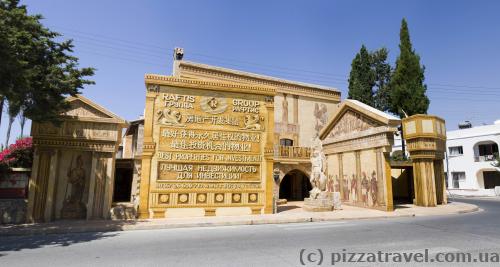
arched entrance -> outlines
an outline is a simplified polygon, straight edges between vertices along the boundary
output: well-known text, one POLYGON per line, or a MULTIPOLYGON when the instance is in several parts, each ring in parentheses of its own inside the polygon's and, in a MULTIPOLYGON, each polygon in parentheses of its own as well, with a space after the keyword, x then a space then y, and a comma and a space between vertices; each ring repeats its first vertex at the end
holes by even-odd
POLYGON ((279 199, 286 199, 289 201, 301 201, 305 199, 303 198, 309 197, 309 192, 312 188, 309 178, 306 174, 299 170, 292 170, 285 175, 281 181, 280 185, 279 194, 279 199))

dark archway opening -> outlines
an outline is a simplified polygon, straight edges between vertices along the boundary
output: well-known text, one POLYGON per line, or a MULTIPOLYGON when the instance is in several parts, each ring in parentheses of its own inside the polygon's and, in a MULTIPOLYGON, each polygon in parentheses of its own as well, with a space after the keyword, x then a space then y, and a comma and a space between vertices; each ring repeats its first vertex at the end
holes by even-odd
POLYGON ((396 177, 392 176, 392 185, 393 201, 394 205, 401 204, 412 204, 415 196, 414 187, 413 167, 408 167, 406 168, 402 168, 398 170, 396 177))
POLYGON ((500 172, 494 171, 485 171, 483 172, 484 184, 484 188, 487 189, 493 189, 497 186, 500 186, 500 172))
POLYGON ((133 165, 132 161, 125 159, 123 160, 116 160, 115 171, 114 189, 113 196, 113 202, 131 202, 131 192, 133 176, 133 165))
POLYGON ((307 175, 302 172, 298 170, 292 170, 285 175, 282 180, 280 184, 279 197, 281 199, 286 199, 289 201, 303 201, 305 197, 309 197, 309 191, 312 190, 312 186, 307 175))

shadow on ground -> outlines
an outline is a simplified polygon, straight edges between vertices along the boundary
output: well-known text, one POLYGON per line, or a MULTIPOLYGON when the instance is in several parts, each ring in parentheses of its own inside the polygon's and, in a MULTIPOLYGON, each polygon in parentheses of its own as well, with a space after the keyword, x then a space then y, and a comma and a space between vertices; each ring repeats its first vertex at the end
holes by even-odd
POLYGON ((287 206, 283 205, 285 206, 278 206, 277 211, 279 212, 277 213, 282 212, 290 210, 302 208, 300 206, 294 205, 285 205, 287 206))
POLYGON ((108 231, 122 231, 124 226, 136 224, 137 220, 117 221, 104 220, 92 221, 81 220, 83 221, 59 221, 48 223, 29 224, 17 225, 0 225, 0 257, 7 255, 1 252, 13 251, 19 251, 25 249, 35 249, 50 246, 70 246, 76 244, 113 237, 118 235, 118 233, 108 231))
POLYGON ((26 249, 35 249, 50 246, 69 246, 80 243, 88 242, 101 239, 106 238, 112 237, 117 235, 117 233, 92 232, 90 233, 78 233, 56 234, 41 235, 23 236, 12 236, 2 237, 2 241, 0 243, 0 257, 7 254, 2 252, 14 251, 18 251, 26 249))

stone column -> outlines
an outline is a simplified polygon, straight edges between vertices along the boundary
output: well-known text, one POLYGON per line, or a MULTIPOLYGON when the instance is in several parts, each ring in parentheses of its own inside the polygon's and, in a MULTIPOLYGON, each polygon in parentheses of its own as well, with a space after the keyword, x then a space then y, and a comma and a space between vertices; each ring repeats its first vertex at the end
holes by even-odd
POLYGON ((51 155, 49 177, 47 187, 47 193, 44 218, 45 222, 48 222, 53 220, 55 216, 54 212, 55 210, 55 203, 57 183, 57 178, 58 164, 59 150, 55 150, 51 155))
POLYGON ((28 196, 27 213, 27 223, 31 223, 35 222, 34 217, 34 204, 36 188, 37 175, 39 172, 40 153, 38 148, 34 148, 33 162, 30 179, 29 180, 28 196))
POLYGON ((47 191, 48 183, 50 172, 50 164, 52 156, 51 151, 47 150, 43 150, 41 151, 37 149, 37 153, 36 154, 29 187, 28 222, 42 222, 45 218, 45 214, 47 191))
POLYGON ((87 204, 87 219, 91 219, 98 214, 95 214, 94 206, 94 202, 98 202, 101 200, 97 200, 95 194, 96 196, 96 184, 99 182, 95 180, 101 179, 101 177, 96 177, 96 176, 101 174, 99 174, 98 165, 98 160, 99 162, 98 153, 93 151, 92 155, 91 172, 90 174, 89 189, 87 204))
POLYGON ((446 184, 445 181, 446 178, 444 172, 444 165, 443 160, 435 160, 434 163, 435 178, 436 184, 437 204, 447 204, 446 184))
POLYGON ((415 188, 415 198, 416 202, 415 204, 419 206, 432 207, 437 205, 436 198, 436 192, 433 160, 421 159, 413 159, 414 184, 415 188))
POLYGON ((428 207, 446 203, 446 195, 444 183, 444 170, 443 163, 445 148, 446 137, 444 120, 436 116, 424 115, 415 115, 402 120, 403 126, 404 136, 407 142, 407 147, 413 164, 415 199, 415 205, 428 207))
POLYGON ((151 173, 151 164, 152 158, 155 148, 155 144, 153 140, 153 131, 154 109, 154 103, 156 96, 156 94, 152 92, 148 92, 146 96, 145 116, 144 125, 144 138, 142 158, 141 168, 140 191, 139 212, 139 218, 144 219, 150 217, 149 208, 149 197, 151 173))
POLYGON ((299 119, 298 120, 299 108, 298 102, 299 96, 297 95, 293 95, 293 102, 294 112, 293 123, 296 125, 298 125, 299 119))
POLYGON ((105 184, 103 200, 102 211, 102 215, 104 219, 110 219, 110 212, 112 204, 113 199, 114 183, 114 171, 115 169, 114 162, 115 164, 114 155, 108 155, 108 157, 102 158, 103 166, 102 171, 105 178, 105 184))
POLYGON ((361 182, 362 178, 361 177, 361 161, 360 157, 361 155, 361 151, 354 151, 355 157, 356 176, 357 182, 358 180, 357 185, 356 191, 357 193, 356 198, 356 202, 359 204, 361 204, 362 200, 362 192, 361 187, 362 189, 361 182))
POLYGON ((342 160, 343 154, 341 153, 339 153, 337 154, 338 158, 338 164, 339 168, 338 172, 339 176, 339 189, 341 197, 341 200, 346 201, 346 199, 344 199, 344 189, 343 184, 344 186, 343 166, 343 158, 342 160))
POLYGON ((266 127, 267 129, 266 142, 264 147, 265 151, 264 155, 265 159, 265 169, 260 170, 265 172, 261 175, 265 180, 265 202, 264 213, 273 213, 276 199, 273 198, 274 187, 275 185, 273 174, 274 154, 273 140, 274 134, 274 96, 266 96, 266 109, 268 121, 266 127))
POLYGON ((393 197, 392 184, 392 179, 390 161, 390 152, 384 152, 384 148, 377 148, 377 165, 378 179, 381 179, 383 181, 378 181, 377 184, 381 184, 382 186, 378 191, 378 198, 384 203, 378 203, 381 205, 385 205, 388 211, 394 211, 393 197))

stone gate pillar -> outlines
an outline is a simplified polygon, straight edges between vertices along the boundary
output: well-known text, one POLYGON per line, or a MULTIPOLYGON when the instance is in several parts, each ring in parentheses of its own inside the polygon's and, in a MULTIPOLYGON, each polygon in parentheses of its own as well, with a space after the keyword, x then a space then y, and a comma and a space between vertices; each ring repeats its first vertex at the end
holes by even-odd
POLYGON ((60 115, 60 125, 54 125, 50 123, 33 122, 31 132, 35 151, 29 188, 27 215, 27 222, 47 222, 59 219, 106 219, 110 217, 114 180, 114 170, 115 156, 121 141, 122 130, 126 125, 126 121, 86 98, 80 95, 66 99, 70 107, 67 111, 60 115))
POLYGON ((407 148, 413 163, 415 199, 415 204, 419 206, 434 206, 447 203, 443 161, 444 157, 446 138, 445 121, 439 117, 428 115, 419 115, 411 116, 402 120, 404 137, 407 142, 407 148))

